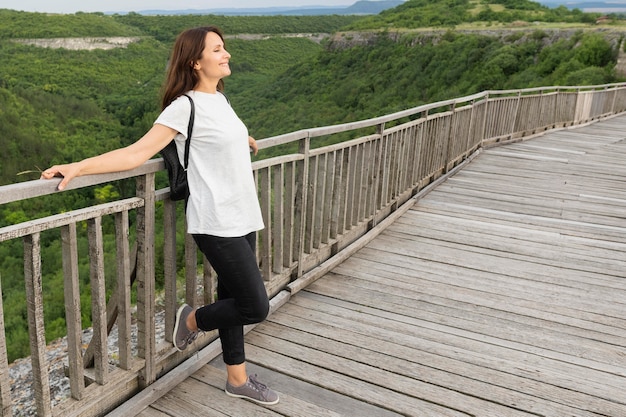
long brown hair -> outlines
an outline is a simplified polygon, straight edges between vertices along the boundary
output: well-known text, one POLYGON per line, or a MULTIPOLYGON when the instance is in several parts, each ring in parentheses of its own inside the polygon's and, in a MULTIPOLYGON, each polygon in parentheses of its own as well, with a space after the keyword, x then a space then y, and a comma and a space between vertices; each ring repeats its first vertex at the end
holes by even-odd
MULTIPOLYGON (((207 33, 212 32, 217 34, 224 41, 223 35, 220 29, 214 26, 207 26, 186 30, 178 35, 174 45, 168 66, 166 81, 163 87, 162 100, 161 104, 163 110, 173 101, 179 96, 195 87, 198 81, 198 77, 194 68, 195 63, 200 59, 205 46, 205 42, 207 33)), ((220 80, 217 86, 217 90, 222 92, 224 88, 223 80, 220 80)))

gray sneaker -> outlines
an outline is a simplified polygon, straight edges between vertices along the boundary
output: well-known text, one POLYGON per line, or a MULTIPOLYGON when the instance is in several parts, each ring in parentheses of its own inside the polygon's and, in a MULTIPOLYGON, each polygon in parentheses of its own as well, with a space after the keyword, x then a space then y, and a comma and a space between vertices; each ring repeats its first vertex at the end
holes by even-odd
POLYGON ((184 304, 177 311, 174 331, 172 340, 175 347, 178 351, 182 351, 197 338, 198 332, 189 330, 186 324, 186 319, 193 310, 191 306, 184 304))
POLYGON ((279 403, 279 398, 278 394, 256 379, 257 375, 249 375, 247 382, 243 385, 238 387, 233 386, 227 382, 225 390, 226 394, 232 397, 242 398, 250 400, 263 405, 273 405, 279 403))

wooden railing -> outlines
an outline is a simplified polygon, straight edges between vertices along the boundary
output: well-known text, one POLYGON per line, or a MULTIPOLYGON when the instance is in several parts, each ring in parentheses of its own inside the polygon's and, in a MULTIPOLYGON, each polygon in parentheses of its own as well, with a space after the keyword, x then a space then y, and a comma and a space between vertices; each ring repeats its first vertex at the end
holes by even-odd
MULTIPOLYGON (((182 299, 193 306, 212 302, 216 281, 207 262, 199 262, 193 241, 186 234, 183 242, 176 242, 177 216, 183 210, 168 198, 168 189, 156 189, 156 173, 164 169, 162 161, 153 159, 134 171, 76 178, 68 189, 106 184, 120 179, 135 178, 136 196, 0 228, 0 242, 22 239, 35 406, 39 416, 99 416, 109 413, 132 396, 162 380, 184 361, 188 362, 218 336, 213 332, 206 334, 182 354, 172 347, 171 336, 176 308, 182 299), (63 260, 67 330, 66 371, 70 387, 70 398, 52 406, 45 341, 41 234, 52 229, 60 231, 60 254, 63 260), (82 339, 78 243, 77 228, 86 228, 89 250, 91 302, 92 336, 88 342, 82 339), (104 259, 103 219, 114 223, 117 266, 115 276, 105 274, 104 259), (164 277, 163 292, 155 293, 155 233, 158 219, 163 219, 163 265, 164 277), (163 300, 165 334, 156 333, 157 297, 163 300), (116 288, 107 301, 106 283, 114 280, 116 288), (111 346, 109 334, 114 326, 117 330, 117 342, 111 346), (184 246, 184 258, 177 265, 177 255, 184 246), (177 280, 178 271, 186 272, 177 280)), ((275 301, 289 297, 357 249, 362 238, 379 229, 397 213, 468 160, 483 147, 530 137, 549 130, 587 123, 626 111, 626 83, 587 87, 554 87, 507 91, 491 91, 414 108, 365 121, 298 131, 258 141, 261 149, 287 149, 281 155, 253 162, 266 228, 258 236, 258 257, 268 293, 275 301), (319 146, 318 141, 340 139, 331 145, 319 146)), ((55 193, 57 181, 34 181, 0 187, 0 205, 55 193)), ((0 301, 0 398, 3 416, 13 416, 2 305, 0 301)))

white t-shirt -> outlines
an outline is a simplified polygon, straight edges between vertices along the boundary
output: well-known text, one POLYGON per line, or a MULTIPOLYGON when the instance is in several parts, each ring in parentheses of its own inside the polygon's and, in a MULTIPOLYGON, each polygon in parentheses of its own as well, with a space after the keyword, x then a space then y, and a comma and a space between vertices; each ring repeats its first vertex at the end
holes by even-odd
MULTIPOLYGON (((244 236, 251 232, 261 230, 264 226, 252 170, 248 140, 248 130, 231 107, 224 95, 220 93, 212 94, 193 91, 186 93, 195 101, 195 117, 189 153, 189 161, 187 174, 190 192, 186 213, 189 234, 205 234, 223 237, 235 237, 244 236)), ((155 122, 179 131, 175 138, 179 159, 183 161, 190 111, 190 104, 187 97, 181 96, 164 109, 155 122)))

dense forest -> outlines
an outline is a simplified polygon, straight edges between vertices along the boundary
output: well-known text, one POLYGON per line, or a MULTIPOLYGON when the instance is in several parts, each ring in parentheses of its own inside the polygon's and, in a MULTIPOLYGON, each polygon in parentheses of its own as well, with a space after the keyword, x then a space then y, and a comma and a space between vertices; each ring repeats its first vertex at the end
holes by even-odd
MULTIPOLYGON (((373 117, 430 102, 457 97, 489 89, 504 89, 551 85, 590 85, 621 81, 614 69, 625 26, 619 20, 597 31, 596 16, 562 8, 550 9, 527 0, 412 0, 375 16, 278 16, 232 17, 208 15, 171 16, 109 15, 98 13, 56 15, 0 10, 0 150, 0 185, 39 178, 39 171, 53 163, 72 161, 131 143, 148 130, 159 111, 159 95, 170 48, 176 34, 187 27, 214 24, 225 30, 233 75, 226 80, 226 91, 235 109, 257 139, 308 127, 322 126, 373 117), (64 38, 73 37, 133 37, 127 47, 104 50, 79 50, 44 48, 23 43, 23 39, 64 38), (352 31, 367 33, 367 42, 351 41, 352 31), (263 34, 267 36, 247 39, 240 34, 263 34), (291 37, 287 34, 309 34, 323 37, 291 37), (487 33, 481 29, 499 27, 499 32, 487 33)), ((28 355, 21 241, 0 243, 0 270, 9 356, 11 360, 28 355)), ((133 194, 133 185, 124 182, 69 192, 0 207, 0 227, 133 194)), ((57 235, 42 235, 46 336, 49 340, 65 335, 63 291, 59 243, 57 235)), ((89 305, 89 273, 87 263, 81 266, 83 306, 89 305)), ((115 269, 113 248, 105 257, 108 274, 115 269)), ((157 259, 157 287, 162 282, 161 259, 157 259)), ((83 317, 83 324, 89 326, 91 317, 83 317)), ((86 253, 85 240, 78 251, 86 253)))

